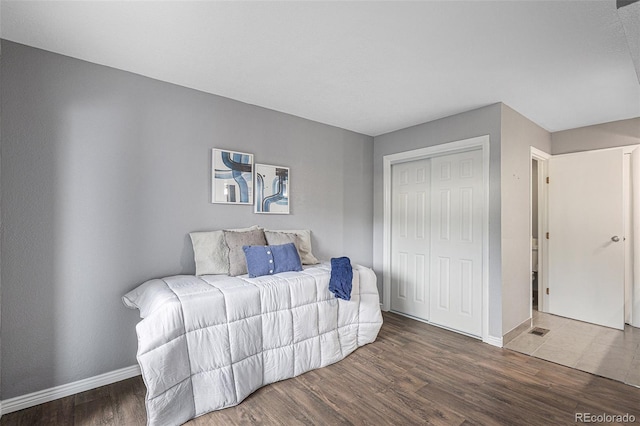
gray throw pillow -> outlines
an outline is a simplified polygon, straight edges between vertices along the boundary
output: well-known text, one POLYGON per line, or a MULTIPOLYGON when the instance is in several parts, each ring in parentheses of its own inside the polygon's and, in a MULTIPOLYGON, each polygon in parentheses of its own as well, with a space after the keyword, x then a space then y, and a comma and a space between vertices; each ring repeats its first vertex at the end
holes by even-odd
POLYGON ((275 245, 284 244, 290 242, 294 242, 300 256, 302 264, 307 265, 316 264, 320 263, 312 253, 311 234, 311 230, 265 230, 265 236, 270 245, 275 245))
POLYGON ((245 255, 243 250, 243 246, 249 246, 260 245, 265 246, 267 243, 263 229, 254 230, 242 232, 224 231, 224 237, 229 250, 229 275, 235 276, 247 274, 247 267, 245 255))
POLYGON ((291 233, 271 232, 265 231, 265 237, 267 241, 268 245, 281 245, 291 243, 293 243, 296 248, 301 259, 302 259, 300 252, 300 238, 295 234, 291 233))

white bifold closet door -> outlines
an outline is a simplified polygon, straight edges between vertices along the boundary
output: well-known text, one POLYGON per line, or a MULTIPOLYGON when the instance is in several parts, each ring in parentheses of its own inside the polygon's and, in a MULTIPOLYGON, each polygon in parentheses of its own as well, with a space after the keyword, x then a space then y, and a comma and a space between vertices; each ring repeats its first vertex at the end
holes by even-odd
POLYGON ((482 150, 464 152, 392 165, 391 254, 391 310, 420 318, 451 329, 477 336, 482 335, 482 242, 483 192, 482 150))
POLYGON ((392 210, 391 239, 392 261, 391 309, 395 311, 427 320, 429 319, 429 309, 428 296, 430 228, 429 209, 430 159, 420 160, 397 164, 392 167, 392 210))
POLYGON ((482 151, 475 150, 462 153, 433 158, 431 166, 431 263, 430 286, 430 322, 480 337, 482 333, 482 230, 483 194, 482 151))

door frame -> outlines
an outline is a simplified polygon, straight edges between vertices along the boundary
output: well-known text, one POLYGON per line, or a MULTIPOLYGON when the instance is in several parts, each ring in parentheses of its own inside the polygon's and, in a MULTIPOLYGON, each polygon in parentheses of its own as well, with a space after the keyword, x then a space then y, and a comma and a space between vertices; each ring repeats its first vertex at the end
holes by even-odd
MULTIPOLYGON (((539 223, 538 229, 541 236, 548 229, 548 189, 544 181, 548 175, 548 160, 554 156, 531 146, 531 159, 536 159, 539 163, 538 177, 539 181, 538 193, 539 223), (543 164, 544 176, 539 169, 543 164)), ((625 210, 625 219, 624 223, 625 233, 625 270, 629 267, 626 263, 633 263, 633 254, 636 244, 634 240, 633 219, 633 214, 626 211, 632 207, 628 204, 633 204, 633 193, 640 192, 638 189, 633 189, 631 173, 626 168, 627 162, 623 171, 623 187, 625 210)), ((539 283, 539 291, 545 289, 548 285, 548 240, 544 238, 538 242, 539 252, 539 273, 538 277, 539 283)), ((631 266, 634 273, 630 274, 625 273, 625 295, 629 290, 633 296, 636 290, 636 280, 634 276, 635 267, 631 266)), ((601 148, 584 151, 604 151, 622 148, 623 155, 629 155, 636 149, 640 148, 640 144, 636 144, 619 147, 601 148)), ((543 312, 548 312, 548 295, 544 292, 539 294, 539 302, 538 311, 543 312)), ((625 300, 625 309, 630 311, 631 323, 635 323, 634 318, 633 300, 625 300)), ((572 154, 580 151, 574 151, 557 155, 572 154)), ((531 226, 532 215, 530 215, 530 230, 531 226)), ((530 170, 530 180, 532 177, 532 170, 530 170)), ((640 316, 636 311, 636 316, 640 316)))
POLYGON ((624 159, 623 166, 623 185, 624 233, 625 268, 624 281, 624 323, 636 327, 640 327, 640 323, 636 318, 640 314, 634 310, 634 294, 640 293, 640 285, 635 284, 639 281, 635 278, 635 271, 637 268, 634 261, 634 251, 638 245, 636 241, 636 237, 634 228, 638 226, 634 222, 634 204, 638 202, 634 200, 634 195, 639 194, 639 189, 633 187, 633 178, 632 171, 634 166, 632 156, 633 151, 640 148, 640 145, 635 144, 622 147, 624 159))
MULTIPOLYGON (((548 160, 553 156, 534 147, 530 147, 530 188, 533 179, 531 161, 536 160, 538 163, 538 264, 538 312, 547 312, 548 302, 548 296, 545 291, 548 281, 548 240, 543 237, 547 231, 548 227, 548 189, 546 185, 546 179, 548 176, 548 160)), ((530 189, 530 203, 529 233, 531 236, 533 215, 531 203, 532 194, 530 189)), ((530 318, 533 314, 532 303, 529 303, 530 311, 530 318)), ((532 261, 530 255, 530 272, 532 269, 532 261)))
POLYGON ((390 311, 391 279, 391 207, 392 203, 391 170, 392 165, 412 161, 477 149, 481 149, 483 158, 483 186, 484 192, 482 225, 483 223, 482 242, 482 331, 481 335, 484 342, 490 343, 496 339, 489 336, 489 244, 489 201, 490 135, 485 135, 471 138, 388 155, 383 157, 383 293, 382 311, 390 311))

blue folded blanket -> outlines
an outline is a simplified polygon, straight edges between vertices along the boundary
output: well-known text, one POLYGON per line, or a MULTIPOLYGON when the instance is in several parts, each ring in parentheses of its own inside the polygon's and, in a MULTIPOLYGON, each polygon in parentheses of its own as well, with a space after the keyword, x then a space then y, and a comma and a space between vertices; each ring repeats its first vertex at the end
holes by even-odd
POLYGON ((331 258, 331 274, 329 286, 329 290, 338 298, 345 300, 350 300, 352 285, 353 273, 349 257, 331 258))

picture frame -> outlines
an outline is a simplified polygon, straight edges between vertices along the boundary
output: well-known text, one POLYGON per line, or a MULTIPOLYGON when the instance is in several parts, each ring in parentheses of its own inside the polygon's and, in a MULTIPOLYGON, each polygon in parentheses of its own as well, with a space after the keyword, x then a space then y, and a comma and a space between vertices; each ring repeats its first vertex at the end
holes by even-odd
POLYGON ((243 205, 252 205, 254 193, 253 187, 254 158, 253 154, 221 149, 213 148, 212 153, 211 182, 212 186, 211 203, 243 205))
POLYGON ((255 164, 255 197, 254 212, 261 214, 290 214, 290 169, 287 167, 262 164, 255 164))

